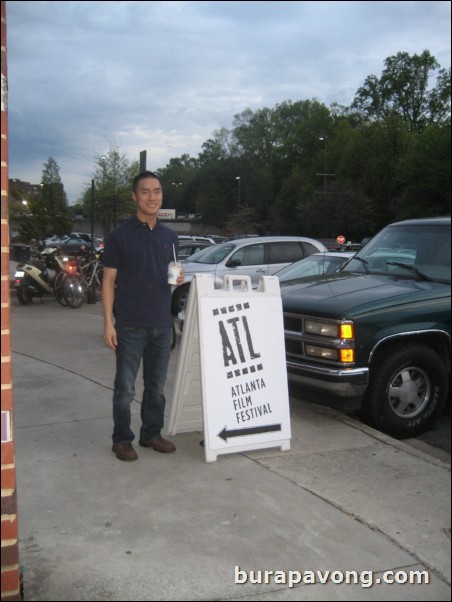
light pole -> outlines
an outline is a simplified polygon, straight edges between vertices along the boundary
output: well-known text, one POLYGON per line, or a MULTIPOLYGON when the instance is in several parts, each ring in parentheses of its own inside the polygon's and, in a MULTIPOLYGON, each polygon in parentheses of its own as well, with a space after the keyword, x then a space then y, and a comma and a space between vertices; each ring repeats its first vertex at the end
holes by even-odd
POLYGON ((102 184, 104 187, 105 183, 105 170, 106 156, 101 156, 101 162, 102 166, 103 178, 102 184))
POLYGON ((91 181, 91 209, 90 214, 91 212, 90 218, 91 224, 91 252, 93 255, 94 251, 94 210, 95 188, 95 181, 93 178, 91 181))
POLYGON ((182 184, 182 182, 172 182, 172 186, 174 186, 176 190, 176 192, 175 199, 176 197, 175 207, 176 211, 178 208, 179 194, 178 192, 179 188, 182 184))
POLYGON ((113 227, 116 228, 116 222, 117 204, 116 181, 116 174, 117 156, 115 155, 113 163, 113 227))
POLYGON ((327 216, 326 197, 327 189, 326 182, 327 182, 326 178, 336 176, 333 174, 327 173, 327 136, 322 136, 324 137, 319 137, 319 141, 324 141, 324 167, 323 174, 316 174, 323 177, 323 193, 324 197, 323 204, 324 226, 324 235, 326 236, 328 232, 327 216))
POLYGON ((325 137, 319 137, 319 141, 324 141, 324 163, 323 184, 323 193, 326 194, 326 187, 327 167, 327 138, 325 137))
POLYGON ((100 200, 100 210, 101 208, 100 214, 102 218, 102 223, 103 235, 106 240, 108 235, 105 215, 106 197, 105 190, 106 168, 106 163, 107 157, 103 155, 100 159, 102 167, 102 193, 101 198, 97 203, 98 208, 100 200))
POLYGON ((242 177, 238 176, 234 178, 238 181, 238 207, 237 226, 238 224, 237 231, 237 237, 239 234, 240 226, 241 199, 241 178, 242 177))

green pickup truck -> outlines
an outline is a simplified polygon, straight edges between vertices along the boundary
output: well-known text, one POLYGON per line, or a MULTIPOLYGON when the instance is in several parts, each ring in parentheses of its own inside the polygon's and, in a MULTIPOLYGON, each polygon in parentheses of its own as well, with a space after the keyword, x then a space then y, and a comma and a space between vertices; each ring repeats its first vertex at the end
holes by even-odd
POLYGON ((427 430, 441 413, 448 398, 450 378, 451 217, 406 220, 389 225, 381 231, 337 273, 304 282, 291 281, 281 285, 288 375, 289 382, 298 383, 308 399, 343 409, 358 409, 363 420, 385 433, 400 438, 415 436, 427 430))

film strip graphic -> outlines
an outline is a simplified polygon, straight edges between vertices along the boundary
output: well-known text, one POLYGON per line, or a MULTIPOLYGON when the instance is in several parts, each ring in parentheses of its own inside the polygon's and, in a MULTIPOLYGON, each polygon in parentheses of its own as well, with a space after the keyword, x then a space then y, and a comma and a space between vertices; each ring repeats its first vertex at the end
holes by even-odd
POLYGON ((246 334, 245 341, 240 340, 236 327, 233 338, 239 350, 240 360, 243 366, 230 369, 225 373, 228 379, 245 375, 252 375, 256 374, 263 369, 263 364, 259 361, 254 361, 261 356, 254 351, 246 315, 242 314, 250 309, 250 302, 237 303, 226 305, 212 310, 213 316, 217 318, 225 317, 226 321, 231 320, 231 316, 238 315, 242 316, 242 321, 246 334), (243 345, 246 344, 248 352, 251 358, 250 363, 244 358, 243 345))

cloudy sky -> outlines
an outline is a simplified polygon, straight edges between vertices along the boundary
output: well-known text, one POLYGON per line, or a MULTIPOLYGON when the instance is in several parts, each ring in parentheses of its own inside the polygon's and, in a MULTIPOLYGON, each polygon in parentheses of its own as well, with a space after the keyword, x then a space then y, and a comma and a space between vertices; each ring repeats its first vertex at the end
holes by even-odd
POLYGON ((51 155, 57 162, 70 204, 76 202, 94 174, 96 158, 107 153, 112 143, 132 161, 138 160, 140 151, 147 150, 147 169, 163 168, 171 158, 187 153, 195 158, 216 129, 232 127, 234 115, 248 109, 257 110, 289 100, 317 99, 329 106, 333 101, 348 106, 369 74, 381 75, 386 58, 402 51, 412 54, 428 49, 443 67, 450 67, 450 1, 333 1, 242 1, 238 2, 222 1, 6 1, 7 35, 9 138, 9 177, 39 184, 44 164, 51 155))

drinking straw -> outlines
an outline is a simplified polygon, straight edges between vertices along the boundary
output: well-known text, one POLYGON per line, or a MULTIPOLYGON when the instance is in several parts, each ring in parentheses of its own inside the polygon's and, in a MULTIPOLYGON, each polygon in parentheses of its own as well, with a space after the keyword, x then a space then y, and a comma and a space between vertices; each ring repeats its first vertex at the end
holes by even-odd
POLYGON ((177 262, 176 254, 175 251, 175 247, 173 243, 172 247, 173 245, 173 250, 174 260, 176 264, 177 262))

